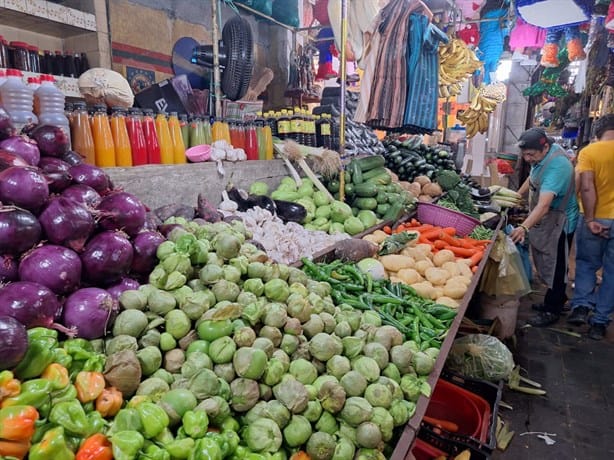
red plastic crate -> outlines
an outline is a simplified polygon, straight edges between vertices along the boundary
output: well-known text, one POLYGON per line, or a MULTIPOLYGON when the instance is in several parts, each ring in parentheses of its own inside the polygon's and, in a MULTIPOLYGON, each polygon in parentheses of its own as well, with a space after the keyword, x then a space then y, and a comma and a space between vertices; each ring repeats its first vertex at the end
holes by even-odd
POLYGON ((413 447, 411 452, 416 460, 432 460, 438 457, 442 456, 446 457, 446 453, 435 447, 420 439, 416 439, 413 447))

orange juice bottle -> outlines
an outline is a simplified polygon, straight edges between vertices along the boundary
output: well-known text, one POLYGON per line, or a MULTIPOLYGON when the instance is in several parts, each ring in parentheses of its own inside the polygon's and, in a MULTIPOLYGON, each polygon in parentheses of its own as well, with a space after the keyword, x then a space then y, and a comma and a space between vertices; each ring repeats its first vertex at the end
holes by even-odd
POLYGON ((91 126, 85 102, 78 102, 74 104, 75 111, 71 121, 71 134, 72 148, 84 157, 84 162, 91 165, 95 165, 96 160, 95 153, 95 148, 91 126))
POLYGON ((107 109, 105 104, 95 105, 95 112, 92 119, 93 135, 95 151, 96 166, 103 167, 112 167, 116 166, 115 157, 115 149, 109 121, 107 115, 107 109))
POLYGON ((168 120, 168 124, 170 132, 172 142, 173 146, 173 162, 176 164, 186 163, 185 151, 185 147, 182 134, 180 122, 176 112, 171 112, 168 120))
POLYGON ((224 121, 220 120, 216 120, 213 124, 212 129, 212 138, 213 142, 220 140, 225 140, 229 144, 231 144, 230 132, 228 123, 224 121))
POLYGON ((125 113, 121 107, 114 107, 110 120, 111 131, 115 148, 115 159, 116 165, 125 167, 132 166, 132 151, 130 141, 126 124, 125 113))
POLYGON ((160 148, 161 164, 173 164, 174 153, 173 150, 173 143, 167 119, 165 114, 159 111, 155 121, 160 148))
POLYGON ((273 141, 271 128, 268 124, 263 127, 263 137, 265 146, 264 151, 266 160, 272 160, 274 151, 273 145, 273 141))

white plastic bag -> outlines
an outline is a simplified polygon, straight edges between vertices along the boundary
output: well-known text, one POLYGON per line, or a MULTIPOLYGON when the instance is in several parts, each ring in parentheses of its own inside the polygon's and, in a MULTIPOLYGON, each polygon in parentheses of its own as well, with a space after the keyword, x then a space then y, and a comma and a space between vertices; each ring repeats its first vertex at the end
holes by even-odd
POLYGON ((127 108, 132 107, 134 102, 134 95, 128 81, 120 74, 112 70, 101 68, 92 68, 82 74, 78 79, 78 83, 80 91, 89 104, 105 103, 109 107, 117 106, 127 108))

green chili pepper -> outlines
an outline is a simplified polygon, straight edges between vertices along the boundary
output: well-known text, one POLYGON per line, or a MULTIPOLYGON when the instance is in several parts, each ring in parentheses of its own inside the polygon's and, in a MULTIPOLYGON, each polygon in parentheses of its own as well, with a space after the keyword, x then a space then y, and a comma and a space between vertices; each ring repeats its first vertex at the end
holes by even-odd
POLYGON ((31 460, 47 460, 51 459, 56 460, 74 460, 74 454, 67 445, 64 430, 61 426, 49 430, 45 433, 40 443, 34 444, 29 451, 28 458, 31 460))
POLYGON ((113 456, 115 460, 135 460, 145 441, 142 435, 137 431, 132 431, 128 430, 118 432, 112 435, 111 439, 113 456))
POLYGON ((143 402, 136 407, 136 411, 138 412, 143 428, 142 432, 146 438, 153 438, 162 432, 166 428, 167 428, 170 422, 167 414, 162 407, 150 402, 143 402))
POLYGON ((83 408, 78 400, 60 402, 51 408, 49 416, 49 421, 61 426, 65 429, 67 434, 86 437, 91 433, 90 423, 83 408))
POLYGON ((182 418, 182 426, 186 434, 190 437, 196 439, 204 437, 207 433, 209 421, 206 411, 187 411, 182 418))

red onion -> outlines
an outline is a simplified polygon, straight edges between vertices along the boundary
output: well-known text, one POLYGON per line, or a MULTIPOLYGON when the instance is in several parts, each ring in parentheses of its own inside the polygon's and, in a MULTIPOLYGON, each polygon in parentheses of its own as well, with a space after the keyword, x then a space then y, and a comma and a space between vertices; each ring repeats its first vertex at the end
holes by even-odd
POLYGON ((110 231, 105 231, 92 237, 85 247, 84 251, 81 255, 83 267, 83 273, 88 280, 94 284, 108 286, 120 280, 122 276, 126 275, 130 268, 133 257, 133 249, 130 242, 122 232, 110 231))
POLYGON ((100 338, 104 336, 106 332, 108 324, 111 323, 118 309, 118 304, 106 290, 93 287, 80 289, 69 296, 64 305, 62 316, 62 321, 64 325, 76 331, 76 336, 85 339, 92 340, 100 338))
POLYGON ((0 371, 13 368, 23 359, 28 347, 28 339, 25 326, 15 319, 9 316, 0 316, 0 356, 2 356, 0 363, 0 371))
POLYGON ((0 140, 6 139, 14 134, 15 130, 10 118, 9 114, 0 106, 0 140))
POLYGON ((62 191, 61 196, 66 198, 71 199, 89 208, 96 208, 102 199, 99 193, 91 187, 83 184, 75 184, 62 191))
POLYGON ((13 166, 22 167, 30 166, 28 162, 26 162, 23 158, 16 154, 0 149, 0 171, 8 168, 13 166))
POLYGON ((49 188, 46 179, 37 168, 31 167, 12 167, 0 172, 0 201, 6 204, 13 204, 17 206, 37 213, 45 204, 49 197, 49 188))
POLYGON ((139 282, 133 279, 129 278, 123 278, 119 283, 112 286, 106 289, 106 290, 111 296, 114 300, 118 300, 120 296, 124 291, 129 290, 137 290, 140 286, 139 282))
POLYGON ((22 323, 26 328, 41 327, 53 328, 65 333, 72 335, 71 331, 60 325, 54 323, 55 315, 61 310, 61 306, 55 294, 49 289, 41 284, 25 281, 18 281, 8 284, 0 289, 0 315, 4 315, 12 317, 22 323))
POLYGON ((5 283, 18 280, 18 266, 17 262, 13 256, 7 255, 0 255, 0 283, 5 283))
POLYGON ((137 233, 142 227, 145 221, 145 208, 138 198, 126 192, 113 192, 103 198, 97 208, 99 212, 99 223, 102 228, 108 230, 122 230, 131 236, 137 233))
POLYGON ((19 265, 19 276, 21 281, 28 281, 37 282, 49 288, 57 295, 63 295, 68 294, 76 290, 80 284, 82 265, 81 261, 77 253, 66 247, 54 245, 42 245, 30 251, 24 255, 19 265))
POLYGON ((0 142, 0 149, 3 149, 8 152, 18 155, 31 165, 36 167, 39 163, 40 157, 40 152, 36 142, 24 135, 20 135, 16 136, 12 136, 0 142))
POLYGON ((49 188, 51 192, 58 193, 70 186, 72 182, 72 178, 70 175, 69 170, 71 166, 67 163, 57 158, 51 157, 42 157, 39 163, 39 167, 43 172, 49 183, 49 188))
POLYGON ((145 231, 136 235, 133 240, 134 256, 131 269, 133 273, 143 276, 148 275, 154 268, 158 261, 156 255, 157 247, 166 240, 159 232, 151 231, 145 231))
POLYGON ((63 129, 59 127, 50 125, 39 125, 29 134, 36 142, 41 153, 45 155, 56 157, 61 157, 68 151, 70 143, 67 135, 63 129))
POLYGON ((66 246, 78 252, 82 250, 85 243, 95 228, 95 223, 94 219, 88 210, 82 205, 72 200, 60 196, 52 199, 44 211, 40 214, 39 219, 40 223, 46 234, 48 239, 51 243, 66 246))
POLYGON ((69 171, 73 179, 73 183, 87 185, 93 188, 100 193, 106 192, 110 187, 110 181, 108 175, 101 169, 97 167, 83 163, 71 167, 69 171))
POLYGON ((40 223, 33 214, 26 210, 14 207, 5 206, 0 209, 0 254, 12 254, 17 255, 31 248, 40 241, 42 232, 40 223))
POLYGON ((83 163, 84 157, 77 152, 70 150, 69 150, 60 158, 71 166, 74 166, 83 163))

